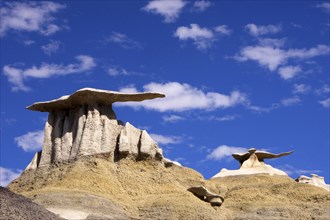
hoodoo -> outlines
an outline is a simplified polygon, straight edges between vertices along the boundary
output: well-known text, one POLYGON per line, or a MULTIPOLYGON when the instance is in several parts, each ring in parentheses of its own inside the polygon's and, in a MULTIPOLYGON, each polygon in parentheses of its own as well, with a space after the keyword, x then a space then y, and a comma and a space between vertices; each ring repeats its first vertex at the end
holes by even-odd
POLYGON ((140 101, 157 98, 162 98, 166 95, 158 93, 134 93, 130 94, 111 91, 88 88, 83 88, 70 95, 46 102, 37 102, 26 108, 33 111, 49 112, 48 120, 46 123, 44 131, 44 139, 42 151, 37 152, 31 162, 26 169, 35 169, 41 166, 48 166, 55 163, 72 160, 82 156, 101 154, 107 154, 110 160, 118 160, 124 157, 131 157, 138 159, 154 158, 160 160, 162 159, 162 153, 156 142, 149 136, 147 132, 136 128, 127 122, 125 125, 119 120, 117 120, 116 115, 112 108, 112 103, 117 102, 140 101))
POLYGON ((264 151, 259 151, 254 148, 252 148, 247 151, 249 152, 241 153, 235 153, 231 155, 240 163, 240 168, 237 170, 232 170, 222 169, 219 173, 211 178, 222 177, 240 175, 245 175, 262 173, 266 174, 275 175, 287 175, 286 173, 269 165, 264 163, 265 158, 266 159, 272 159, 277 158, 291 154, 293 151, 276 154, 264 151))

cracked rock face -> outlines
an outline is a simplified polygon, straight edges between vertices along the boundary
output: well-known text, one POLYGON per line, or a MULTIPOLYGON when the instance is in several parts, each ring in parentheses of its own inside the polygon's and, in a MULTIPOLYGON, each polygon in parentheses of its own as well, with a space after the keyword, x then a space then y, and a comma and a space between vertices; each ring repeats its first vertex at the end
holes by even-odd
POLYGON ((110 160, 117 161, 128 156, 138 160, 151 158, 161 160, 162 158, 162 152, 155 141, 149 136, 147 132, 136 128, 128 122, 124 126, 122 122, 116 119, 116 115, 112 108, 112 102, 117 101, 129 101, 130 96, 133 101, 161 97, 162 94, 153 93, 131 94, 128 96, 122 93, 117 93, 109 91, 90 89, 82 89, 70 96, 66 96, 59 99, 48 102, 36 103, 27 108, 34 110, 45 111, 49 111, 48 121, 46 123, 44 131, 44 142, 42 151, 36 153, 31 162, 26 169, 35 169, 41 166, 48 166, 55 163, 72 160, 82 156, 101 154, 107 153, 110 160), (111 98, 110 102, 107 98, 111 98))

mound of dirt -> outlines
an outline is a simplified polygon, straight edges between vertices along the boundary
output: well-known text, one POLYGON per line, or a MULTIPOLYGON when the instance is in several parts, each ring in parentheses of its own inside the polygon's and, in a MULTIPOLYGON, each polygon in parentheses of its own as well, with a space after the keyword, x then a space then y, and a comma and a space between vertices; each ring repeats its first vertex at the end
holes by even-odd
POLYGON ((130 159, 124 159, 117 163, 109 162, 105 155, 84 157, 76 161, 54 165, 49 167, 26 171, 17 179, 8 186, 10 190, 23 195, 44 206, 48 209, 68 219, 321 219, 329 217, 330 195, 326 190, 314 186, 298 183, 288 177, 280 176, 259 175, 239 176, 204 180, 201 174, 191 169, 174 165, 167 167, 157 161, 152 160, 146 161, 134 161, 130 159), (186 189, 194 186, 204 186, 212 192, 223 195, 225 200, 221 207, 213 207, 208 203, 198 198, 186 189))
POLYGON ((0 186, 0 219, 7 220, 11 219, 20 220, 32 220, 30 219, 39 220, 43 220, 47 219, 52 220, 58 220, 62 219, 51 212, 45 209, 43 206, 39 205, 24 197, 16 194, 7 189, 0 186))
POLYGON ((264 174, 258 174, 254 175, 245 175, 211 179, 209 184, 215 184, 212 186, 224 193, 225 201, 220 209, 230 212, 230 219, 249 219, 253 220, 260 219, 330 219, 330 194, 322 188, 296 182, 292 179, 286 176, 282 176, 276 175, 272 176, 264 174))

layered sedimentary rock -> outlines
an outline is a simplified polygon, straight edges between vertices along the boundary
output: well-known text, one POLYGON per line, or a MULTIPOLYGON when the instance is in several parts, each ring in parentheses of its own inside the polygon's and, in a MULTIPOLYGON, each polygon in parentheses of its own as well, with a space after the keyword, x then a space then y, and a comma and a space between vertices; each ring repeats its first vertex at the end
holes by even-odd
POLYGON ((265 158, 266 159, 272 159, 277 158, 291 154, 293 151, 281 153, 279 154, 275 154, 264 151, 258 151, 254 148, 250 148, 247 153, 235 153, 231 155, 240 163, 240 168, 237 170, 228 170, 224 168, 217 174, 211 178, 213 178, 230 176, 241 175, 257 174, 262 173, 272 175, 287 175, 285 172, 275 168, 269 165, 264 163, 265 158))
POLYGON ((41 102, 35 103, 27 108, 31 110, 49 112, 48 120, 46 123, 44 131, 44 141, 42 151, 36 153, 31 162, 26 169, 35 169, 40 166, 47 166, 54 163, 72 160, 82 156, 101 154, 107 153, 110 160, 117 160, 129 156, 135 159, 144 159, 149 158, 162 159, 162 153, 156 142, 149 136, 147 132, 136 128, 129 123, 124 124, 116 119, 116 115, 112 108, 112 102, 137 101, 142 101, 146 99, 160 98, 165 96, 163 94, 155 93, 141 93, 129 94, 86 88, 80 90, 69 96, 64 96, 58 99, 46 102, 41 102))
POLYGON ((330 185, 325 183, 324 177, 316 175, 317 174, 311 174, 311 177, 309 177, 302 175, 298 178, 295 180, 300 183, 304 183, 316 186, 325 189, 330 192, 330 185))

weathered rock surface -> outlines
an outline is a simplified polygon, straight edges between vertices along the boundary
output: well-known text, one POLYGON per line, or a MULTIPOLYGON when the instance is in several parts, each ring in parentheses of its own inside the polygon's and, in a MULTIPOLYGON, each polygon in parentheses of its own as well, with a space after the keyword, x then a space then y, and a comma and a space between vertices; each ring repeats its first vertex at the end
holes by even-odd
POLYGON ((87 219, 190 219, 240 219, 245 220, 270 219, 274 220, 311 219, 328 219, 330 212, 330 193, 321 188, 307 184, 298 183, 287 176, 262 174, 223 177, 206 180, 197 172, 191 169, 174 165, 167 167, 154 160, 147 160, 135 161, 125 158, 116 163, 110 162, 106 155, 95 155, 80 158, 76 161, 71 161, 67 163, 63 163, 50 167, 41 167, 36 170, 27 170, 7 187, 11 190, 23 195, 42 205, 48 209, 65 217, 75 214, 87 219), (215 194, 222 194, 225 200, 220 207, 211 205, 192 194, 187 189, 196 186, 203 186, 215 194))
POLYGON ((221 206, 222 202, 223 204, 224 199, 221 195, 217 194, 211 192, 203 186, 200 186, 196 187, 191 187, 187 190, 191 192, 199 198, 203 200, 204 201, 208 202, 213 206, 221 206))
POLYGON ((89 105, 93 103, 96 103, 100 105, 111 106, 115 102, 141 101, 150 99, 159 98, 164 98, 165 94, 148 92, 146 93, 122 93, 108 90, 104 90, 91 88, 83 88, 70 95, 63 96, 57 99, 49 101, 35 103, 27 107, 27 109, 37 111, 46 112, 50 112, 56 110, 72 109, 80 106, 89 105))
POLYGON ((19 220, 46 220, 44 219, 53 220, 58 220, 62 219, 53 213, 47 210, 41 205, 37 204, 33 202, 29 199, 22 196, 14 193, 7 189, 0 186, 0 220, 8 220, 12 219, 19 220))
POLYGON ((302 175, 296 179, 297 182, 302 183, 313 185, 325 189, 330 192, 330 185, 325 183, 324 177, 316 175, 317 174, 311 174, 311 177, 309 177, 302 175))
POLYGON ((272 159, 277 158, 291 154, 293 151, 281 153, 282 154, 275 154, 264 151, 257 151, 256 149, 252 148, 245 153, 235 153, 231 155, 240 163, 240 168, 237 170, 228 170, 224 168, 217 174, 212 177, 213 178, 230 176, 241 175, 246 175, 257 174, 262 173, 272 175, 287 175, 285 172, 275 168, 270 165, 264 163, 265 158, 266 159, 272 159))
POLYGON ((47 102, 40 102, 32 105, 27 109, 39 111, 49 111, 48 121, 46 123, 44 131, 44 144, 41 152, 37 152, 31 162, 26 169, 35 169, 41 166, 46 166, 65 161, 74 160, 79 157, 107 153, 110 160, 116 161, 125 157, 129 156, 135 159, 162 159, 162 153, 156 142, 149 136, 147 132, 136 128, 128 123, 124 126, 121 121, 117 120, 115 112, 112 109, 112 103, 118 101, 140 101, 164 96, 162 94, 154 93, 145 93, 127 94, 110 91, 86 88, 80 90, 69 96, 65 96, 59 99, 47 102))

